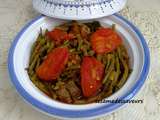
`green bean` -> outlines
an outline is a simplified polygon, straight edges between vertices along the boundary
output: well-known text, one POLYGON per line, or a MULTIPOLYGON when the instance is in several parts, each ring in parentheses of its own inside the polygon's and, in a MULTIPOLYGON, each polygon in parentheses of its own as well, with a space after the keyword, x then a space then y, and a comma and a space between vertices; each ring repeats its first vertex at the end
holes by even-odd
POLYGON ((43 59, 48 49, 48 45, 43 45, 45 46, 41 47, 41 50, 40 48, 38 55, 39 53, 40 59, 43 59))
POLYGON ((102 61, 102 57, 104 57, 100 54, 97 54, 97 58, 96 56, 97 60, 102 61))
POLYGON ((31 54, 29 62, 30 60, 31 62, 31 58, 33 57, 33 54, 37 46, 37 42, 38 41, 34 42, 32 47, 31 50, 31 54))
POLYGON ((40 66, 40 61, 41 61, 39 57, 37 60, 37 61, 36 65, 35 70, 40 66))
POLYGON ((52 83, 48 83, 46 84, 45 85, 45 86, 47 89, 49 93, 50 97, 54 98, 52 99, 57 99, 57 96, 54 90, 53 85, 52 83))
POLYGON ((63 78, 61 75, 62 81, 64 81, 64 82, 68 80, 68 77, 64 76, 63 78))
POLYGON ((42 82, 38 81, 35 83, 38 88, 42 91, 48 95, 50 95, 50 94, 48 90, 44 84, 42 82))
POLYGON ((30 77, 30 78, 35 85, 42 91, 48 94, 49 94, 47 89, 45 85, 45 84, 42 83, 38 78, 36 74, 34 74, 34 75, 30 77))
POLYGON ((83 43, 82 36, 81 38, 80 34, 77 34, 78 46, 77 50, 80 51, 83 43))
POLYGON ((61 74, 61 76, 67 78, 65 79, 72 78, 74 76, 77 71, 69 70, 70 71, 65 71, 65 72, 61 74))
POLYGON ((76 49, 74 48, 72 49, 71 49, 68 51, 72 53, 76 51, 76 49))
POLYGON ((101 92, 103 93, 99 93, 98 95, 91 97, 87 99, 87 103, 91 103, 96 101, 100 101, 102 98, 102 96, 106 93, 101 92))
POLYGON ((131 69, 129 69, 129 74, 131 74, 133 70, 131 69))
POLYGON ((52 50, 54 46, 53 47, 53 43, 48 41, 42 48, 41 46, 41 50, 40 48, 38 55, 39 53, 42 60, 43 58, 44 57, 46 53, 48 53, 52 50))
POLYGON ((47 41, 46 44, 47 48, 51 47, 50 46, 50 41, 47 41))
POLYGON ((44 34, 44 38, 46 36, 49 31, 47 30, 49 29, 46 29, 44 34))
POLYGON ((52 42, 50 42, 50 44, 48 48, 47 53, 49 53, 54 47, 54 43, 52 42))
POLYGON ((112 54, 108 54, 107 57, 107 61, 105 69, 105 73, 106 71, 107 69, 108 71, 109 66, 111 63, 112 58, 112 54))
POLYGON ((95 52, 92 50, 91 49, 88 53, 89 56, 94 56, 95 52))
POLYGON ((36 80, 38 79, 36 74, 35 74, 31 76, 30 75, 30 79, 34 82, 38 81, 36 80))
POLYGON ((70 44, 69 40, 66 40, 63 44, 63 45, 60 46, 62 47, 66 47, 70 45, 70 44))
POLYGON ((38 57, 39 57, 39 54, 37 54, 34 58, 34 59, 35 60, 31 61, 31 65, 29 67, 29 74, 31 74, 31 76, 34 72, 34 71, 38 57))
POLYGON ((124 84, 127 79, 129 72, 129 70, 126 60, 124 60, 121 54, 121 48, 120 47, 117 49, 119 58, 124 68, 124 72, 121 79, 120 80, 117 86, 119 88, 124 84))
POLYGON ((76 100, 75 99, 74 104, 79 104, 77 105, 82 104, 86 104, 86 100, 82 100, 84 99, 80 100, 76 100))
POLYGON ((35 46, 34 50, 31 52, 30 61, 29 65, 30 63, 31 65, 31 63, 36 55, 37 55, 38 52, 41 47, 41 44, 40 46, 39 41, 35 46))
POLYGON ((57 99, 58 96, 57 95, 52 89, 50 92, 51 96, 53 99, 57 99))
POLYGON ((49 45, 48 47, 48 44, 47 44, 42 47, 41 48, 39 51, 39 54, 41 54, 48 49, 49 45))
POLYGON ((116 69, 117 73, 121 74, 119 73, 121 73, 120 69, 120 65, 118 55, 116 53, 116 69))
POLYGON ((112 24, 112 30, 115 31, 116 31, 116 25, 114 24, 112 24))
POLYGON ((108 80, 105 82, 104 90, 103 91, 109 90, 108 89, 112 82, 110 79, 106 79, 108 80))
POLYGON ((43 35, 42 32, 42 28, 40 28, 39 38, 40 37, 44 36, 43 35))
POLYGON ((46 51, 47 52, 50 46, 50 42, 47 41, 45 45, 43 45, 40 51, 40 54, 46 51))
POLYGON ((115 79, 116 72, 114 71, 112 71, 109 76, 109 80, 111 80, 113 82, 115 79))
POLYGON ((113 55, 110 66, 108 68, 107 72, 104 74, 106 74, 103 80, 103 83, 104 85, 107 80, 110 74, 114 69, 115 59, 113 55))
POLYGON ((126 59, 128 59, 128 57, 129 59, 128 54, 124 46, 121 45, 120 48, 122 57, 126 59))
POLYGON ((77 55, 82 56, 82 51, 76 51, 72 53, 75 54, 79 54, 77 55))
POLYGON ((35 55, 39 52, 39 50, 41 47, 42 46, 46 43, 46 41, 42 35, 40 34, 42 33, 40 33, 36 41, 36 44, 35 44, 31 53, 30 61, 32 61, 33 60, 35 55))
POLYGON ((116 57, 116 61, 115 65, 116 65, 115 78, 112 84, 114 86, 115 86, 118 80, 119 76, 121 73, 120 66, 120 62, 117 54, 114 56, 116 57))
POLYGON ((46 39, 42 37, 42 39, 41 37, 39 41, 41 46, 42 46, 46 43, 46 39))
POLYGON ((106 85, 109 91, 113 91, 113 86, 114 88, 113 84, 115 81, 116 72, 113 70, 110 74, 107 81, 110 83, 105 83, 105 87, 106 85))
POLYGON ((102 62, 106 67, 107 61, 107 54, 104 54, 102 58, 102 62))
POLYGON ((122 88, 122 84, 123 86, 126 81, 128 77, 129 71, 128 65, 127 65, 126 61, 122 59, 121 61, 123 65, 124 69, 124 72, 121 79, 120 80, 117 86, 120 88, 121 86, 122 88))
POLYGON ((57 81, 55 86, 54 89, 54 90, 58 90, 60 87, 61 86, 65 84, 65 83, 61 81, 57 81))
POLYGON ((65 45, 69 44, 69 40, 67 40, 64 42, 64 46, 65 45))
POLYGON ((80 65, 73 65, 65 69, 68 70, 73 70, 81 68, 80 67, 80 65))
POLYGON ((104 92, 103 98, 108 97, 111 93, 112 95, 112 80, 108 79, 107 80, 103 89, 102 90, 103 94, 104 92))
POLYGON ((109 87, 108 85, 108 90, 106 91, 104 96, 103 97, 105 98, 113 94, 113 89, 111 84, 109 87))
POLYGON ((118 56, 121 62, 122 56, 121 51, 121 47, 118 47, 117 50, 118 56))
POLYGON ((73 71, 71 70, 65 70, 62 74, 61 76, 66 76, 73 73, 73 71))
POLYGON ((90 42, 85 39, 83 40, 86 45, 90 47, 91 46, 90 42))

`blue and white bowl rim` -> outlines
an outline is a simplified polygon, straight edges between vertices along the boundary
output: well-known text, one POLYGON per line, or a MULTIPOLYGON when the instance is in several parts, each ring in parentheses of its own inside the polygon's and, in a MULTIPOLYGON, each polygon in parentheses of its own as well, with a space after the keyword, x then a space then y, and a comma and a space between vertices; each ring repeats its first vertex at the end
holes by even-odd
MULTIPOLYGON (((98 108, 92 109, 90 110, 76 111, 61 109, 49 106, 37 100, 28 94, 18 81, 17 77, 14 70, 13 56, 16 45, 22 35, 26 30, 29 26, 30 26, 35 22, 45 16, 42 15, 37 17, 31 21, 25 26, 23 28, 18 34, 15 38, 13 42, 9 51, 8 60, 8 69, 11 79, 12 82, 18 92, 24 99, 35 107, 41 110, 42 111, 47 113, 51 115, 59 116, 69 118, 82 118, 98 116, 104 114, 109 113, 115 110, 124 104, 119 104, 115 103, 107 104, 98 108)), ((143 66, 141 74, 138 81, 135 84, 130 91, 129 91, 119 99, 125 100, 129 100, 133 98, 140 89, 144 83, 147 77, 149 71, 150 65, 150 54, 148 46, 143 36, 139 30, 130 22, 119 14, 114 14, 115 17, 117 17, 128 24, 136 33, 139 38, 139 39, 142 44, 144 52, 144 66, 143 66)))

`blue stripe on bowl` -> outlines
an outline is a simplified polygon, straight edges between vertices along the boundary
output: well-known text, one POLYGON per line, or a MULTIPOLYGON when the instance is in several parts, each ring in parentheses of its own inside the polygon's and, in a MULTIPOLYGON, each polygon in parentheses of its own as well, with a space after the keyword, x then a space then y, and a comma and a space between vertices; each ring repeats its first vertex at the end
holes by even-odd
MULTIPOLYGON (((11 80, 19 94, 29 103, 33 105, 34 107, 38 108, 42 111, 43 111, 52 115, 63 117, 72 118, 76 118, 81 117, 79 118, 88 117, 93 117, 108 113, 109 113, 115 110, 124 104, 108 104, 101 107, 89 110, 77 111, 61 109, 55 108, 47 105, 39 101, 28 94, 23 87, 24 86, 21 86, 17 79, 14 69, 13 59, 13 55, 15 50, 16 45, 22 35, 26 30, 26 29, 39 19, 43 18, 43 15, 41 15, 30 22, 20 31, 14 40, 12 45, 9 51, 8 60, 8 68, 11 79, 11 80)), ((150 63, 150 56, 149 49, 142 34, 140 32, 133 24, 123 17, 117 14, 114 15, 114 16, 120 19, 129 25, 137 34, 143 47, 144 53, 144 65, 139 79, 131 90, 123 96, 122 97, 121 99, 129 100, 133 98, 140 89, 144 83, 147 77, 149 71, 150 63)))

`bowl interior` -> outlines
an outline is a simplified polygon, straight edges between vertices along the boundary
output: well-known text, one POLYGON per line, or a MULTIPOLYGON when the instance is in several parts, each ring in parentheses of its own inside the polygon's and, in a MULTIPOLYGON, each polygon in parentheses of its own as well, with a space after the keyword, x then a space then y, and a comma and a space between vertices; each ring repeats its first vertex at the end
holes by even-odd
MULTIPOLYGON (((46 28, 50 30, 52 29, 59 24, 60 24, 67 21, 65 21, 46 17, 42 17, 36 21, 24 31, 17 43, 15 49, 13 56, 14 58, 14 71, 17 77, 19 82, 23 87, 31 96, 45 104, 58 108, 64 109, 75 110, 79 110, 96 108, 109 103, 98 104, 100 103, 95 103, 83 105, 71 105, 62 103, 51 99, 44 94, 36 87, 34 85, 29 78, 29 77, 26 70, 24 69, 28 67, 29 59, 31 48, 37 37, 40 29, 41 27, 44 31, 46 28)), ((144 55, 143 48, 136 33, 127 26, 123 21, 119 20, 114 16, 110 16, 110 17, 99 19, 100 22, 102 26, 106 26, 107 27, 113 25, 111 24, 116 24, 116 29, 123 39, 123 43, 124 43, 128 51, 130 58, 130 63, 131 67, 133 70, 130 76, 125 84, 121 89, 111 96, 105 99, 114 100, 115 100, 119 98, 128 92, 134 85, 137 81, 141 73, 143 67, 144 61, 144 55)), ((88 21, 82 21, 85 22, 90 22, 88 21)))

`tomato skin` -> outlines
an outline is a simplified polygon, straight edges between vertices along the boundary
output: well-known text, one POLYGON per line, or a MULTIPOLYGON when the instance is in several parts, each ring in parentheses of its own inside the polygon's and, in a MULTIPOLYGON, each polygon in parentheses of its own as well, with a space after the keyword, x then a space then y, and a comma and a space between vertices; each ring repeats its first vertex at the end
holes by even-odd
POLYGON ((55 79, 59 77, 59 76, 63 70, 64 69, 69 57, 69 52, 68 48, 56 48, 54 49, 48 54, 46 58, 38 68, 37 67, 36 73, 40 79, 47 81, 55 80, 55 79))
POLYGON ((96 32, 92 34, 91 38, 91 42, 93 50, 97 53, 100 54, 112 52, 115 49, 121 44, 122 44, 122 40, 120 36, 114 31, 110 28, 102 28, 96 31, 96 32))
POLYGON ((81 67, 81 85, 83 93, 83 94, 85 97, 89 97, 95 95, 95 93, 96 95, 98 88, 99 90, 102 85, 102 80, 104 73, 104 65, 99 61, 95 59, 97 58, 91 57, 84 57, 83 60, 81 67))
POLYGON ((51 31, 47 33, 47 34, 51 40, 53 40, 59 42, 63 42, 65 40, 70 40, 74 38, 74 35, 72 34, 68 34, 62 30, 58 29, 55 29, 51 31))

